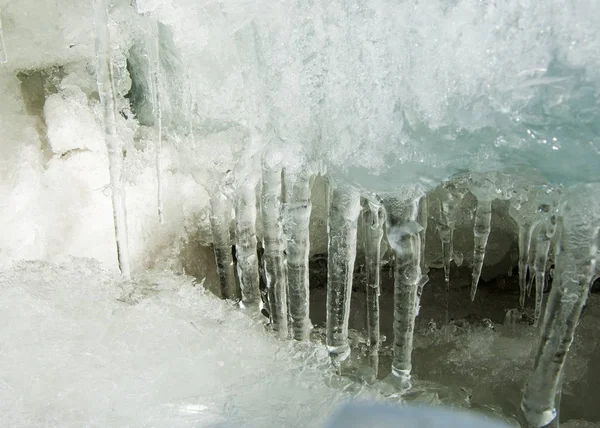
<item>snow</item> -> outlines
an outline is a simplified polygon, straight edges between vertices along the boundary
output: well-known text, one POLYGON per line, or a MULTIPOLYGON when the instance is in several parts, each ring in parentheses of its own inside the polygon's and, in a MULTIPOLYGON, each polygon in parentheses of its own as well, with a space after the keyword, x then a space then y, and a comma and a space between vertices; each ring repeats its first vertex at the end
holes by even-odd
POLYGON ((333 374, 325 347, 280 341, 264 333, 262 324, 246 316, 230 302, 219 300, 187 277, 150 271, 132 283, 125 282, 90 259, 70 259, 60 264, 41 262, 21 262, 0 274, 0 416, 5 427, 44 427, 200 427, 222 424, 239 427, 288 426, 320 426, 338 404, 350 398, 376 398, 376 394, 333 374))

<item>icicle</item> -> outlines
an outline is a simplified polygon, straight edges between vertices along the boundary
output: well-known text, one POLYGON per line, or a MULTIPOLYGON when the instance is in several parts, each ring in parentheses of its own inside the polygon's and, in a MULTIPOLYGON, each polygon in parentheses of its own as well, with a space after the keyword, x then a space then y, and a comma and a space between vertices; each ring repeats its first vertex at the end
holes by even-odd
POLYGON ((519 305, 523 309, 525 305, 527 286, 527 277, 528 265, 527 263, 530 249, 531 237, 531 231, 532 227, 530 223, 520 223, 518 226, 518 239, 519 257, 518 261, 519 279, 519 288, 520 292, 519 305))
POLYGON ((246 308, 253 313, 258 313, 260 309, 261 298, 260 297, 256 229, 256 191, 255 186, 242 183, 236 196, 235 205, 236 233, 236 246, 237 268, 241 291, 241 296, 240 307, 246 308))
POLYGON ((556 416, 556 398, 563 368, 583 306, 588 296, 590 283, 594 273, 598 251, 598 241, 600 217, 600 208, 596 212, 585 210, 598 194, 590 194, 587 186, 584 192, 571 198, 569 207, 564 216, 559 218, 561 235, 556 257, 556 272, 545 313, 538 350, 534 360, 533 368, 526 385, 521 407, 529 423, 536 427, 547 426, 556 416))
POLYGON ((155 117, 157 130, 157 138, 155 152, 155 163, 157 182, 157 208, 159 221, 162 225, 164 223, 163 210, 162 185, 162 165, 161 161, 162 143, 162 112, 160 90, 161 92, 160 55, 160 45, 159 32, 158 25, 158 21, 155 26, 154 43, 154 52, 151 57, 152 71, 151 75, 153 80, 155 117))
POLYGON ((131 275, 128 242, 125 190, 123 185, 124 153, 123 145, 118 136, 116 118, 116 93, 113 76, 112 62, 110 56, 110 41, 108 23, 108 12, 106 0, 94 0, 95 24, 96 41, 95 46, 97 60, 96 67, 97 86, 103 111, 105 134, 108 155, 115 233, 119 267, 123 275, 128 279, 131 275))
POLYGON ((471 300, 475 299, 477 288, 483 265, 488 238, 491 230, 491 214, 492 216, 491 206, 492 200, 488 199, 482 199, 478 198, 477 203, 477 207, 475 216, 474 231, 474 242, 473 265, 471 292, 471 300))
POLYGON ((552 239, 556 230, 556 217, 552 216, 548 221, 543 221, 539 230, 536 241, 536 253, 534 269, 535 271, 535 283, 536 287, 534 321, 534 326, 537 326, 541 315, 543 300, 543 294, 546 283, 546 273, 548 257, 552 239))
POLYGON ((362 216, 364 235, 364 240, 363 245, 365 256, 366 278, 366 323, 367 329, 369 361, 372 371, 372 378, 376 380, 378 373, 380 340, 379 311, 380 280, 381 262, 381 244, 386 215, 382 202, 379 198, 372 198, 370 199, 363 199, 362 216))
POLYGON ((210 199, 211 213, 210 218, 214 252, 220 283, 220 297, 224 299, 233 299, 237 297, 236 289, 236 285, 230 228, 232 219, 231 215, 232 211, 232 202, 221 192, 217 190, 212 192, 210 199))
POLYGON ((332 184, 329 197, 328 234, 328 265, 327 298, 326 341, 329 353, 334 362, 338 363, 346 359, 350 353, 348 334, 349 311, 356 251, 358 217, 360 213, 360 195, 355 189, 339 185, 332 184))
POLYGON ((5 63, 7 63, 8 60, 5 46, 3 33, 2 24, 2 11, 0 8, 0 64, 5 63))
POLYGON ((307 340, 311 327, 309 316, 309 252, 310 248, 309 235, 309 225, 312 206, 310 198, 311 194, 311 176, 305 171, 292 175, 287 169, 284 174, 284 182, 286 191, 285 216, 285 227, 287 243, 287 268, 289 312, 290 326, 292 337, 297 340, 307 340))
POLYGON ((427 280, 427 276, 422 276, 421 267, 421 243, 420 234, 422 227, 417 221, 419 210, 419 201, 423 194, 416 189, 405 189, 402 201, 392 198, 386 200, 387 222, 387 236, 390 246, 395 253, 394 312, 394 355, 392 365, 392 375, 400 390, 405 391, 411 388, 410 373, 412 368, 411 359, 415 321, 419 305, 418 290, 427 280))
POLYGON ((447 287, 449 287, 450 275, 450 265, 454 257, 453 250, 453 239, 457 218, 457 214, 463 199, 467 191, 466 188, 459 187, 456 183, 450 182, 443 185, 443 195, 440 200, 440 224, 438 228, 438 232, 442 245, 442 257, 443 261, 445 282, 447 287))
POLYGON ((263 228, 264 268, 268 293, 269 311, 273 329, 280 338, 288 338, 287 289, 287 281, 285 267, 285 243, 283 237, 283 231, 281 205, 282 184, 281 169, 278 165, 279 159, 277 155, 267 153, 263 159, 262 166, 262 185, 261 202, 262 224, 263 228))
POLYGON ((513 182, 512 178, 505 174, 496 172, 487 174, 477 173, 471 174, 469 188, 470 192, 477 198, 477 207, 475 215, 474 228, 474 242, 473 265, 471 292, 471 299, 474 300, 482 270, 488 240, 491 229, 492 202, 494 199, 509 200, 513 195, 513 182))

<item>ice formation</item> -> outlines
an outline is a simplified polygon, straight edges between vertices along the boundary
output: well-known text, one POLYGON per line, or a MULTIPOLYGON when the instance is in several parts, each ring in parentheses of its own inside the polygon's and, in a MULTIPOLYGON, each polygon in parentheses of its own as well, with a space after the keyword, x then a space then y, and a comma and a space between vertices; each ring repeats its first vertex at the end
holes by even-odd
MULTIPOLYGON (((528 293, 536 284, 529 340, 535 355, 521 404, 520 422, 542 427, 555 419, 567 355, 593 281, 598 278, 600 127, 600 11, 593 1, 515 2, 324 1, 294 2, 111 0, 37 2, 0 0, 0 201, 3 236, 0 240, 0 268, 28 258, 56 262, 67 256, 92 257, 133 280, 151 267, 209 278, 216 271, 214 287, 221 298, 233 300, 251 317, 263 312, 273 332, 283 347, 310 347, 320 331, 312 332, 310 258, 327 253, 324 348, 337 367, 357 365, 365 352, 370 382, 381 380, 384 362, 392 374, 388 379, 400 396, 409 396, 413 380, 415 332, 425 285, 441 267, 447 300, 455 291, 453 262, 471 267, 470 298, 479 305, 489 278, 503 280, 491 271, 518 268, 519 296, 507 311, 509 334, 517 335, 528 316, 528 293), (354 285, 365 294, 364 338, 350 329, 354 285), (382 267, 393 264, 393 321, 381 309, 382 267), (381 330, 389 320, 394 337, 385 344, 381 330), (364 260, 364 279, 356 268, 356 260, 364 260), (211 247, 211 261, 200 257, 205 247, 211 247)), ((445 333, 461 324, 446 318, 445 333)))

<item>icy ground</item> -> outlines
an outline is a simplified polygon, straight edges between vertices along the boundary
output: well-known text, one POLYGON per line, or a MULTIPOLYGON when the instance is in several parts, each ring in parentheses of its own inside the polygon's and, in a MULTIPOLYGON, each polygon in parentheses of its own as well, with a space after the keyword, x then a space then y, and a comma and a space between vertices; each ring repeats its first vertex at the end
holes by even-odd
POLYGON ((375 398, 375 393, 331 373, 326 348, 313 345, 278 341, 264 333, 262 324, 252 320, 229 303, 219 300, 198 285, 193 287, 189 278, 163 273, 150 273, 129 284, 88 259, 71 259, 59 265, 42 262, 20 262, 11 269, 0 273, 0 419, 2 427, 202 427, 223 424, 236 427, 318 427, 341 402, 352 397, 375 398))

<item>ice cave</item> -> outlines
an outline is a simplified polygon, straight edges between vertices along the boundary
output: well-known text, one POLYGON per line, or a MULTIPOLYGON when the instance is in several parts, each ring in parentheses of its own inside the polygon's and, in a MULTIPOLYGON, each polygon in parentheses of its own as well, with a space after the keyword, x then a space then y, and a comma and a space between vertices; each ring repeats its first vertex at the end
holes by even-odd
POLYGON ((600 428, 600 149, 600 2, 585 0, 0 0, 0 426, 7 427, 533 427, 600 428))

